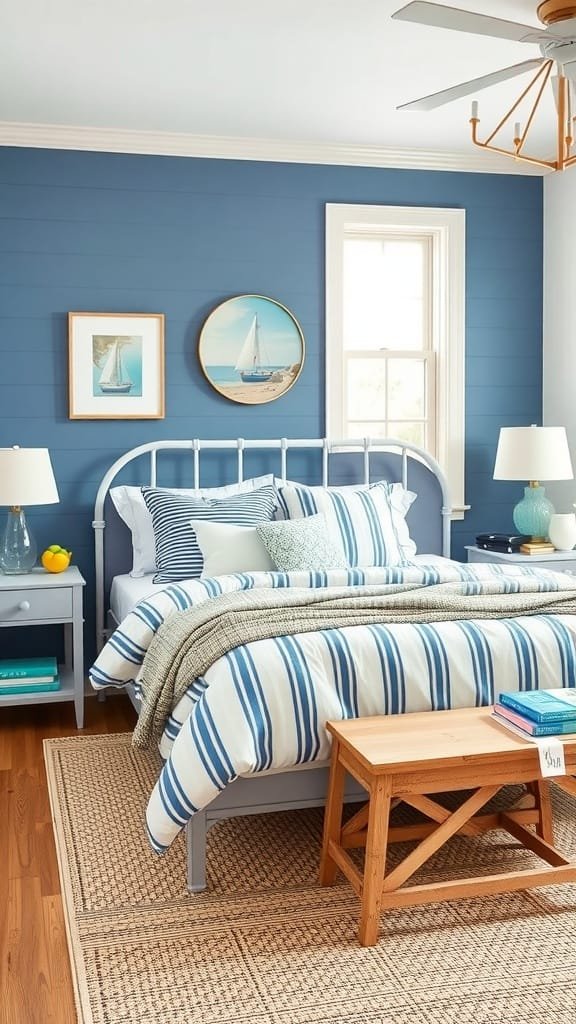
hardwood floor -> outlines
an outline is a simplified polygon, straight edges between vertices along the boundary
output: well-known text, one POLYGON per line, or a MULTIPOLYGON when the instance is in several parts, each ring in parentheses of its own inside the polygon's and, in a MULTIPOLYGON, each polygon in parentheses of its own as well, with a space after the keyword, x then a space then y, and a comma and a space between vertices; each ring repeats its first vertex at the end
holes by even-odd
MULTIPOLYGON (((0 709, 0 1024, 77 1024, 60 892, 60 887, 41 743, 44 738, 76 734, 73 704, 62 704, 0 709)), ((86 699, 86 727, 82 733, 107 733, 131 731, 137 718, 127 697, 118 695, 102 703, 91 697, 86 699)))

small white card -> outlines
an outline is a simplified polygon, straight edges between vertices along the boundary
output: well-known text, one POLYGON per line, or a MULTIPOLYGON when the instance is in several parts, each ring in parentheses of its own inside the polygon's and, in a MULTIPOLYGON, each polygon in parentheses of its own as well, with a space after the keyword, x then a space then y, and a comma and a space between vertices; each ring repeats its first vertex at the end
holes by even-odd
POLYGON ((537 738, 535 741, 538 747, 541 773, 542 777, 552 777, 566 775, 566 772, 563 743, 554 737, 547 737, 545 738, 537 738))

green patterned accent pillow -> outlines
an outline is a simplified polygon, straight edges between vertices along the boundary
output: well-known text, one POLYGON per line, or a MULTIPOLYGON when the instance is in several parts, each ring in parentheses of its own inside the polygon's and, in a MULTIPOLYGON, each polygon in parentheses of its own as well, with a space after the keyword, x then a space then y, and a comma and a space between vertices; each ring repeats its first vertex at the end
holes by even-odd
POLYGON ((324 514, 319 514, 292 520, 266 522, 255 527, 258 533, 278 571, 323 570, 348 567, 344 551, 339 541, 330 536, 324 514))

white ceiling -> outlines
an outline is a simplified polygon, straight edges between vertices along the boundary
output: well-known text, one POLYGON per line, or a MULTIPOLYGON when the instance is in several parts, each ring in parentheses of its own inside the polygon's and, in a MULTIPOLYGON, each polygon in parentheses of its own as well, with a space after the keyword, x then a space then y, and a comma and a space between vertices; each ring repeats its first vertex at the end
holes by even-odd
MULTIPOLYGON (((537 55, 537 46, 423 27, 389 19, 405 0, 148 0, 0 0, 0 121, 279 140, 381 147, 397 147, 467 153, 474 151, 469 139, 470 99, 461 100, 429 113, 396 111, 398 104, 537 55)), ((454 5, 537 26, 536 0, 454 0, 454 5)), ((497 119, 530 79, 525 76, 479 93, 481 133, 497 119)), ((553 139, 553 103, 551 92, 540 124, 534 126, 537 147, 544 156, 553 139)))

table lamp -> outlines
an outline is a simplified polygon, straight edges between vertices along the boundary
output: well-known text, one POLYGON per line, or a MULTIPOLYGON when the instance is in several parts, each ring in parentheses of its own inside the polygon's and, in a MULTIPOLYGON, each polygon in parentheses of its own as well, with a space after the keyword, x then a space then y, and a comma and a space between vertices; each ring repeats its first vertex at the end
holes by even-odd
POLYGON ((37 551, 35 542, 26 522, 23 506, 58 503, 59 499, 48 450, 44 448, 22 448, 15 446, 11 448, 0 448, 0 504, 9 506, 8 519, 4 533, 0 540, 0 571, 6 574, 21 574, 30 572, 35 563, 37 551))
POLYGON ((513 522, 518 533, 531 536, 530 548, 537 551, 538 547, 546 544, 550 517, 554 512, 554 507, 546 496, 544 487, 539 484, 539 480, 566 480, 574 478, 565 427, 541 427, 533 425, 526 427, 502 427, 500 431, 493 478, 504 480, 528 480, 530 485, 524 488, 524 498, 514 507, 513 522))

